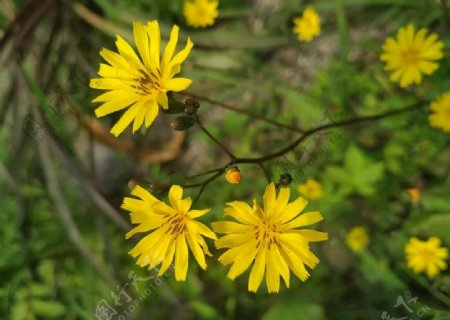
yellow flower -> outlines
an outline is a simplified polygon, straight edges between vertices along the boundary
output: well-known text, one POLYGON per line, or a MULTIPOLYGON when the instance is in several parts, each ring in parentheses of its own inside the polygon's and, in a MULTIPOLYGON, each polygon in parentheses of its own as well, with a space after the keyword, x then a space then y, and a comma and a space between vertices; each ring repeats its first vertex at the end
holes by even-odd
POLYGON ((308 199, 313 200, 319 199, 322 195, 323 192, 322 187, 316 180, 312 179, 308 179, 305 184, 300 184, 298 187, 298 192, 308 199))
POLYGON ((193 45, 189 37, 184 49, 174 55, 178 40, 179 26, 173 26, 169 40, 160 61, 160 44, 161 40, 159 26, 157 21, 152 21, 145 25, 140 22, 133 22, 134 39, 139 53, 139 58, 131 46, 121 37, 117 36, 116 45, 119 53, 103 48, 99 53, 108 64, 101 64, 98 73, 101 78, 91 79, 90 87, 107 91, 92 101, 104 103, 95 110, 96 116, 100 117, 128 108, 111 130, 116 137, 120 135, 131 122, 133 122, 133 133, 143 125, 149 127, 158 114, 158 105, 161 105, 164 109, 168 109, 167 91, 181 91, 185 89, 191 84, 191 80, 186 78, 173 78, 181 71, 180 67, 189 54, 193 45))
POLYGON ((213 223, 213 228, 216 232, 228 234, 215 241, 216 248, 229 248, 218 260, 225 265, 232 264, 227 277, 233 280, 240 275, 253 264, 248 284, 248 290, 253 292, 257 291, 262 281, 265 271, 267 288, 269 293, 279 292, 280 286, 280 275, 284 280, 287 287, 289 287, 290 277, 290 270, 299 278, 304 281, 310 276, 304 265, 312 269, 319 263, 319 259, 311 252, 309 246, 309 242, 323 241, 328 239, 328 233, 313 230, 296 228, 313 224, 324 219, 319 212, 310 212, 299 215, 308 203, 306 199, 300 197, 293 202, 289 204, 290 188, 281 188, 277 197, 274 183, 270 183, 266 188, 263 199, 264 208, 260 207, 254 199, 253 208, 244 202, 235 201, 228 203, 224 213, 240 222, 224 221, 213 223))
POLYGON ((432 111, 432 113, 428 118, 431 126, 433 127, 442 129, 445 132, 450 133, 450 92, 447 92, 442 95, 432 102, 430 107, 432 111))
POLYGON ((194 219, 207 213, 210 209, 200 210, 190 210, 191 204, 191 198, 182 199, 183 189, 179 186, 175 185, 170 188, 169 195, 170 206, 157 199, 140 186, 135 187, 131 194, 139 199, 126 197, 122 205, 123 209, 130 211, 131 222, 138 225, 126 234, 127 239, 137 233, 152 231, 148 235, 144 236, 130 252, 133 257, 138 257, 137 264, 143 267, 148 266, 149 270, 155 268, 160 264, 158 276, 162 276, 174 260, 175 267, 175 277, 177 281, 185 281, 188 267, 188 245, 201 269, 206 269, 205 254, 211 255, 203 237, 216 239, 215 234, 206 226, 194 219))
POLYGON ((185 18, 188 25, 193 27, 200 28, 210 26, 214 24, 215 20, 218 16, 218 12, 217 8, 220 3, 216 0, 185 0, 184 3, 183 13, 185 18))
POLYGON ((227 169, 224 176, 227 182, 231 184, 238 184, 240 181, 241 176, 240 171, 238 168, 234 167, 227 169))
POLYGON ((369 243, 370 242, 369 237, 364 228, 360 226, 358 226, 353 228, 347 233, 346 240, 347 245, 351 248, 352 251, 357 252, 358 252, 365 248, 369 243))
POLYGON ((418 274, 426 271, 429 278, 435 277, 440 271, 447 269, 447 264, 445 261, 448 257, 448 249, 440 246, 441 242, 439 238, 435 237, 431 237, 426 241, 422 241, 412 236, 405 247, 406 258, 408 267, 415 273, 418 274))
POLYGON ((386 62, 385 70, 393 71, 390 78, 392 82, 400 82, 400 87, 405 87, 413 83, 420 84, 422 80, 422 74, 430 75, 438 68, 439 64, 432 61, 440 60, 443 56, 443 42, 439 41, 437 35, 433 33, 427 37, 428 30, 424 27, 415 34, 415 28, 411 23, 408 26, 400 28, 397 34, 397 38, 388 37, 383 45, 383 52, 380 57, 380 60, 386 62))
POLYGON ((320 20, 319 16, 313 8, 309 7, 303 12, 303 15, 298 17, 294 18, 293 22, 295 23, 294 31, 298 36, 299 40, 309 42, 315 37, 319 35, 321 30, 320 24, 320 20))

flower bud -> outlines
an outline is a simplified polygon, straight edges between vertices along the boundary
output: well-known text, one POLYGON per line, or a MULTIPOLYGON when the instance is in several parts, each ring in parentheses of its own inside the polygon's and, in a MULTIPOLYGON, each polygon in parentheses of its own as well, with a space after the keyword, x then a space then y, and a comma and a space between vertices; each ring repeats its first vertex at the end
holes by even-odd
POLYGON ((279 183, 282 186, 288 186, 293 180, 292 176, 290 174, 286 173, 287 174, 283 174, 280 176, 279 183))
POLYGON ((192 117, 188 116, 179 116, 173 119, 172 119, 170 124, 173 129, 177 131, 184 131, 188 129, 193 126, 194 122, 194 120, 192 117))
POLYGON ((185 105, 184 112, 189 115, 190 115, 196 112, 197 110, 200 106, 199 102, 193 99, 189 98, 185 101, 185 105))
POLYGON ((237 184, 240 182, 241 174, 239 168, 235 167, 231 167, 227 169, 226 168, 225 174, 224 176, 227 182, 231 184, 237 184))

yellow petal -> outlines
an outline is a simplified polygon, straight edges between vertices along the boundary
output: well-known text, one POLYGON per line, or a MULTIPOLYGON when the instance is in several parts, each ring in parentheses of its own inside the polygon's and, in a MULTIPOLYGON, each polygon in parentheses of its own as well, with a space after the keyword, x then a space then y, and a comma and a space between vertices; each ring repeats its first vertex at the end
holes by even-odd
POLYGON ((315 211, 317 212, 310 212, 302 214, 300 216, 293 220, 283 225, 283 229, 293 229, 299 227, 310 225, 318 222, 322 220, 323 220, 323 216, 319 213, 321 212, 315 211))
POLYGON ((280 276, 275 255, 273 250, 269 247, 268 251, 266 263, 266 282, 267 288, 269 293, 277 293, 279 292, 280 284, 280 276))
POLYGON ((251 271, 248 284, 248 290, 252 292, 257 292, 258 289, 262 281, 264 274, 266 262, 266 249, 264 248, 259 250, 255 260, 255 262, 251 271))
POLYGON ((135 21, 133 24, 133 32, 136 45, 140 56, 141 56, 144 63, 146 67, 150 67, 151 65, 150 56, 149 39, 146 31, 144 26, 141 22, 135 21))
POLYGON ((213 228, 214 231, 220 233, 227 233, 225 234, 232 233, 246 233, 250 231, 253 227, 246 225, 234 222, 228 221, 221 221, 219 222, 214 222, 211 224, 213 228))
POLYGON ((169 40, 165 48, 162 60, 162 70, 164 70, 172 58, 178 41, 179 27, 175 24, 172 28, 169 40))
POLYGON ((158 276, 162 276, 170 266, 172 262, 174 257, 176 240, 175 239, 171 239, 170 243, 167 249, 166 254, 164 258, 163 262, 159 271, 158 276))
POLYGON ((184 233, 183 235, 179 235, 176 241, 175 264, 175 277, 177 281, 185 281, 187 273, 188 267, 188 251, 184 233))
POLYGON ((249 242, 241 247, 240 253, 237 257, 230 269, 227 275, 228 279, 234 280, 238 276, 248 269, 248 268, 253 261, 257 252, 256 242, 249 242))
POLYGON ((175 78, 168 81, 166 85, 166 89, 169 91, 179 92, 188 88, 192 82, 193 81, 187 78, 183 78, 179 77, 181 78, 175 78))
POLYGON ((140 102, 137 102, 128 109, 122 116, 116 124, 115 124, 111 130, 111 132, 114 136, 118 137, 125 129, 135 118, 137 114, 140 110, 141 104, 140 102))
POLYGON ((194 238, 192 234, 192 232, 187 232, 186 235, 189 246, 194 256, 200 267, 204 270, 206 269, 207 265, 205 259, 205 257, 203 251, 198 242, 194 238))
POLYGON ((259 220, 256 215, 253 214, 253 210, 247 203, 239 201, 235 201, 233 202, 229 202, 226 204, 230 207, 225 208, 224 213, 226 215, 228 215, 245 224, 251 225, 255 225, 259 223, 259 220))
POLYGON ((291 203, 289 203, 279 216, 277 220, 281 223, 285 223, 291 220, 302 212, 306 206, 307 206, 308 202, 305 198, 300 197, 291 203))

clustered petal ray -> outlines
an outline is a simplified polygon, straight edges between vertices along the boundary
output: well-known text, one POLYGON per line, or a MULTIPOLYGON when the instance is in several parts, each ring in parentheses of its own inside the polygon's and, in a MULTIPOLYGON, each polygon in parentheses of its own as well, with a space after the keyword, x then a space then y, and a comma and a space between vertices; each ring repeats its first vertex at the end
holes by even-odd
POLYGON ((270 183, 266 188, 263 198, 263 208, 255 200, 252 207, 244 202, 237 201, 229 202, 224 214, 233 217, 238 222, 226 221, 212 223, 215 232, 227 234, 215 241, 216 248, 225 248, 229 249, 218 258, 220 262, 231 266, 227 277, 233 280, 240 275, 252 265, 248 286, 249 291, 256 292, 260 286, 265 272, 267 289, 270 293, 279 292, 280 288, 280 275, 288 288, 290 284, 290 270, 303 282, 310 276, 304 265, 312 269, 319 263, 319 259, 311 252, 309 242, 328 240, 328 234, 320 231, 298 228, 314 224, 322 220, 322 215, 318 212, 299 213, 307 206, 308 201, 300 197, 289 204, 290 188, 281 188, 277 196, 274 183, 270 183))
POLYGON ((448 248, 441 247, 441 240, 436 237, 430 237, 427 241, 422 241, 415 237, 412 237, 405 247, 406 258, 408 267, 418 274, 419 273, 425 272, 430 279, 438 275, 441 270, 446 270, 448 266, 446 262, 448 258, 448 248))
POLYGON ((175 48, 178 41, 179 26, 173 26, 169 40, 161 59, 160 55, 161 39, 158 21, 152 21, 145 25, 140 22, 133 22, 133 28, 134 38, 138 54, 122 37, 117 36, 116 46, 118 53, 107 49, 101 49, 100 54, 107 63, 101 63, 98 73, 100 78, 91 79, 89 87, 107 91, 96 98, 92 102, 103 104, 95 110, 96 117, 102 117, 126 109, 120 119, 111 129, 111 133, 117 137, 133 122, 133 133, 143 126, 148 127, 152 124, 159 112, 159 106, 168 110, 168 91, 181 91, 187 88, 191 83, 190 79, 175 76, 181 71, 181 65, 187 58, 193 46, 192 41, 188 38, 186 45, 181 51, 175 54, 175 48))
POLYGON ((200 210, 190 210, 192 202, 190 198, 183 199, 183 188, 174 184, 169 191, 169 205, 157 199, 146 190, 139 186, 135 187, 131 194, 137 198, 126 197, 123 202, 122 208, 130 212, 131 223, 138 225, 126 234, 127 239, 138 233, 151 232, 143 237, 129 253, 137 259, 137 264, 143 267, 148 266, 149 270, 160 266, 158 276, 162 276, 174 261, 175 267, 175 277, 177 281, 184 281, 187 275, 189 255, 188 248, 201 268, 206 269, 205 255, 211 255, 204 237, 216 239, 216 235, 205 225, 194 219, 207 213, 210 209, 200 210))

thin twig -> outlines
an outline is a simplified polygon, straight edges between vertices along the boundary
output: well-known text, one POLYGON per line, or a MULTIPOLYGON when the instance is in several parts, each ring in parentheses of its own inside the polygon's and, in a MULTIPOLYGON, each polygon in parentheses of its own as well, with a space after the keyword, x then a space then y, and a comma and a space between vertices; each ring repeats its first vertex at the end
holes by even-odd
POLYGON ((243 109, 237 108, 233 106, 227 104, 201 95, 190 92, 182 92, 190 97, 216 105, 222 108, 236 112, 247 116, 251 118, 251 119, 255 119, 263 121, 271 124, 277 127, 283 128, 292 131, 300 133, 304 133, 304 130, 294 126, 284 124, 276 121, 272 119, 267 118, 261 115, 255 114, 243 109))
POLYGON ((312 129, 307 131, 293 142, 289 145, 274 153, 266 155, 261 157, 249 158, 236 158, 232 163, 262 163, 276 158, 282 156, 296 148, 303 141, 310 136, 318 132, 330 129, 366 122, 377 120, 388 117, 404 113, 413 111, 423 106, 423 102, 419 102, 410 107, 405 108, 391 111, 382 114, 371 116, 356 118, 351 119, 333 123, 326 124, 312 129))
POLYGON ((234 154, 222 143, 211 134, 202 124, 197 113, 194 113, 194 118, 196 122, 199 127, 212 141, 218 145, 221 150, 227 154, 230 158, 234 160, 236 158, 234 154))

